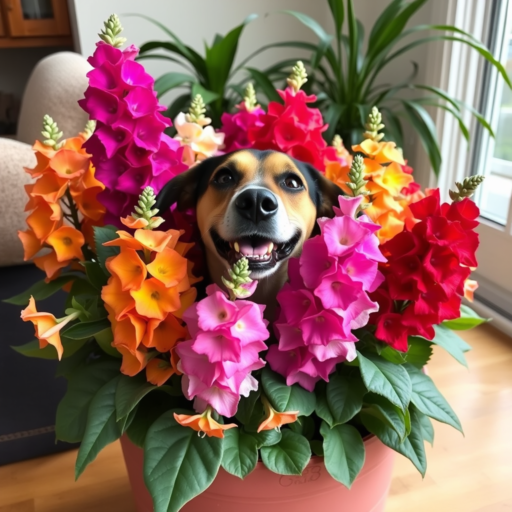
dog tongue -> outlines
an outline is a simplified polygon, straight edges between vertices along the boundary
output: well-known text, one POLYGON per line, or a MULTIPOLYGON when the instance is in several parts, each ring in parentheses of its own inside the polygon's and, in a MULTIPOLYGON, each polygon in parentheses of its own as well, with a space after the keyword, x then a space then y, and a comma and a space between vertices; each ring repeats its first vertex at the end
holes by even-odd
POLYGON ((268 250, 269 243, 264 243, 255 247, 254 247, 248 242, 239 242, 240 253, 245 256, 260 255, 265 255, 268 250))

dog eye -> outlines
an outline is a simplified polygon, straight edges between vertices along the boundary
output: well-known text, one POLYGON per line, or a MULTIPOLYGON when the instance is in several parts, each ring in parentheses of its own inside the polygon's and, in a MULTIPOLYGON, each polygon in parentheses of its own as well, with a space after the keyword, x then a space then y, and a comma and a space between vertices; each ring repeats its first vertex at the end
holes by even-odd
POLYGON ((295 175, 290 175, 285 178, 285 179, 283 183, 286 188, 294 190, 302 189, 304 187, 303 183, 299 177, 295 175))
POLYGON ((213 183, 220 185, 228 185, 234 182, 234 178, 231 172, 227 169, 223 169, 223 170, 218 171, 213 180, 213 183))

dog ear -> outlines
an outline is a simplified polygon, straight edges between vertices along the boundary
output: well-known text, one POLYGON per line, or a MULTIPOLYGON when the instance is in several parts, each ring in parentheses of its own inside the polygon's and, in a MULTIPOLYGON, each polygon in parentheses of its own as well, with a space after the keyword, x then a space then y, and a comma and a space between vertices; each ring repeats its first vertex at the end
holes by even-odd
POLYGON ((175 202, 179 211, 187 210, 195 207, 198 199, 207 187, 211 176, 214 171, 225 159, 227 155, 220 155, 220 156, 208 158, 186 171, 176 176, 167 183, 158 194, 155 207, 161 212, 166 212, 175 202))
POLYGON ((306 178, 308 182, 310 190, 310 195, 317 207, 317 217, 333 217, 334 213, 332 207, 338 205, 338 197, 345 194, 340 187, 327 178, 311 164, 306 163, 295 160, 296 165, 306 178))

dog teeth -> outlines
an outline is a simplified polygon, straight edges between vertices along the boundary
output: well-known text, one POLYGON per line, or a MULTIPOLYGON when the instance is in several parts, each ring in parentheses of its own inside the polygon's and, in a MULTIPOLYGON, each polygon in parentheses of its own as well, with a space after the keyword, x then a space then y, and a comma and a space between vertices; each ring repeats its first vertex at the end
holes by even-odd
POLYGON ((272 243, 271 241, 268 247, 267 254, 269 255, 271 254, 274 247, 273 241, 272 243))
POLYGON ((234 248, 237 253, 239 253, 240 252, 240 248, 238 242, 235 241, 233 245, 234 248))

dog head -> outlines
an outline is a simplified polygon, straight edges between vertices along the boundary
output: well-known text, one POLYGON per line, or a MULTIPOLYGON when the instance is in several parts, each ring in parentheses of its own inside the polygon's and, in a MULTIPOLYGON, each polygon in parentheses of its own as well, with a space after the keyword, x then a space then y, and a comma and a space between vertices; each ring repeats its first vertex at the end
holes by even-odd
POLYGON ((241 150, 228 154, 209 158, 168 182, 158 196, 156 207, 163 213, 175 202, 180 210, 196 208, 198 225, 205 248, 208 267, 212 276, 220 275, 237 260, 244 256, 248 259, 252 279, 262 280, 287 267, 285 263, 290 257, 300 255, 304 241, 313 233, 318 216, 332 216, 332 208, 342 191, 310 165, 298 161, 285 154, 274 151, 241 150))

